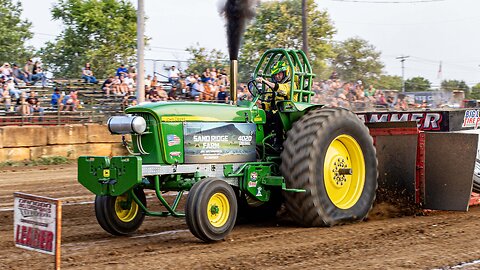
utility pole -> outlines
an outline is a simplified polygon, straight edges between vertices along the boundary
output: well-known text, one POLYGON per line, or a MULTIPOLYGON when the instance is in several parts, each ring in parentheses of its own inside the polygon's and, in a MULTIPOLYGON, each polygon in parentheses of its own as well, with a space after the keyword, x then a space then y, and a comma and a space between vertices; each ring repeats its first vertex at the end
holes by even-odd
POLYGON ((145 15, 144 0, 138 0, 137 15, 137 78, 136 76, 137 81, 136 85, 137 91, 137 102, 140 103, 145 101, 145 81, 144 51, 145 43, 144 39, 145 25, 145 15))
POLYGON ((307 0, 302 0, 302 40, 303 38, 302 48, 308 58, 309 55, 308 48, 308 41, 307 22, 307 0))
POLYGON ((409 56, 405 56, 401 55, 403 56, 396 57, 396 59, 399 59, 401 63, 402 69, 402 93, 406 92, 405 91, 405 77, 404 79, 405 74, 404 72, 405 68, 404 63, 407 58, 409 58, 409 56))

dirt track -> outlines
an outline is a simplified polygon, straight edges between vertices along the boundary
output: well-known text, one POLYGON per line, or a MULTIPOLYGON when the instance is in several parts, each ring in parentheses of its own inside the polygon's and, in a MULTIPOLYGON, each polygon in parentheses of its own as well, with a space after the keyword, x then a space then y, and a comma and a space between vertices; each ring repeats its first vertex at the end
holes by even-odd
MULTIPOLYGON (((53 257, 17 248, 13 245, 13 213, 10 209, 13 204, 13 192, 18 191, 64 199, 62 250, 62 268, 67 269, 278 269, 282 268, 297 269, 422 269, 449 268, 462 262, 480 259, 480 240, 477 234, 480 222, 480 208, 474 206, 468 213, 436 212, 423 216, 411 216, 387 219, 375 218, 366 222, 329 228, 302 228, 281 219, 267 223, 237 225, 227 240, 214 244, 204 244, 191 235, 183 219, 147 217, 140 230, 132 237, 113 237, 102 230, 96 221, 92 204, 93 196, 76 182, 76 165, 51 167, 9 170, 0 171, 0 269, 53 269, 53 257)), ((376 207, 376 212, 388 216, 387 207, 376 207)), ((480 264, 474 264, 460 269, 480 269, 480 264)), ((149 203, 154 204, 155 200, 150 198, 149 203)))

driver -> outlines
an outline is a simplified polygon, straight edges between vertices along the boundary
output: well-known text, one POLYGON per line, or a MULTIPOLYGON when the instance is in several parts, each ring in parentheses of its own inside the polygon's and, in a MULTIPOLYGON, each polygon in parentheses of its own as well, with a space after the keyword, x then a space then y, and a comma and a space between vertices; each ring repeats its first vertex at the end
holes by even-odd
MULTIPOLYGON (((261 77, 259 77, 255 80, 259 83, 264 83, 276 93, 276 101, 285 99, 289 97, 291 89, 291 82, 290 84, 291 77, 291 73, 290 69, 287 64, 283 61, 279 61, 273 65, 271 69, 271 76, 272 81, 271 82, 261 77)), ((297 101, 295 95, 294 97, 294 101, 297 101)))

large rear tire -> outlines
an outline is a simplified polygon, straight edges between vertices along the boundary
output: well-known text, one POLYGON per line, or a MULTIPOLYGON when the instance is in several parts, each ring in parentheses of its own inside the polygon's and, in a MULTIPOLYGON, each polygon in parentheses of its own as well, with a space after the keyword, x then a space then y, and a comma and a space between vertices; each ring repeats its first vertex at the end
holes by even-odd
MULTIPOLYGON (((142 210, 132 198, 130 198, 130 194, 128 192, 119 196, 101 196, 97 195, 95 199, 95 213, 98 222, 103 229, 113 235, 128 235, 136 231, 140 227, 144 220, 145 214, 142 210)), ((146 198, 143 189, 136 189, 135 194, 145 207, 146 205, 146 198)))
POLYGON ((224 181, 219 179, 207 178, 194 184, 188 195, 185 207, 186 222, 192 234, 203 241, 208 242, 212 242, 222 240, 230 233, 234 226, 236 220, 238 207, 235 193, 232 187, 224 181))
POLYGON ((294 123, 292 129, 288 131, 282 154, 281 171, 286 181, 287 188, 305 189, 307 191, 302 193, 285 192, 286 209, 295 221, 304 226, 329 226, 364 219, 373 205, 377 187, 377 160, 372 138, 369 134, 368 128, 361 122, 355 114, 347 110, 338 108, 322 108, 313 110, 305 114, 301 119, 294 123))

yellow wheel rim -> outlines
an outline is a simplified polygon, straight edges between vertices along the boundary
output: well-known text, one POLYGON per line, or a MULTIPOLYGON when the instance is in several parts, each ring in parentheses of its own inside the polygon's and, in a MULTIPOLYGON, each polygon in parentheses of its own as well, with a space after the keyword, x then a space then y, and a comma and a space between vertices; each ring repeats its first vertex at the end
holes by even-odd
POLYGON ((137 215, 139 210, 139 206, 132 200, 129 207, 126 207, 129 195, 128 194, 124 194, 120 196, 117 196, 115 203, 115 212, 117 216, 122 222, 127 222, 125 223, 132 221, 137 215))
POLYGON ((341 209, 348 209, 355 205, 361 196, 365 182, 365 160, 361 148, 355 139, 348 135, 340 135, 332 141, 327 150, 324 165, 324 182, 327 194, 332 203, 337 207, 341 209))
POLYGON ((215 227, 222 227, 227 221, 229 217, 230 213, 230 205, 228 200, 226 196, 222 193, 215 193, 209 200, 207 206, 207 213, 208 221, 215 227))

